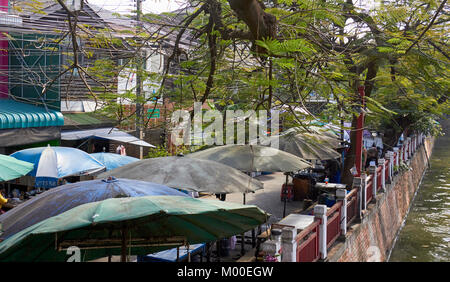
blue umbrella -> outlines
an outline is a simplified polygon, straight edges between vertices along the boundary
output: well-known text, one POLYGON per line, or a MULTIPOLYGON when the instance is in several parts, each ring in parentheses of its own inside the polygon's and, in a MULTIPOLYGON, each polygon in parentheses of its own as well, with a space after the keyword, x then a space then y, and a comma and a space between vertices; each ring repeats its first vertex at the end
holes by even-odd
POLYGON ((90 155, 94 157, 95 158, 105 166, 107 171, 112 170, 118 167, 120 167, 129 163, 139 161, 139 159, 133 157, 125 156, 118 154, 102 152, 100 153, 94 153, 90 155))
POLYGON ((20 160, 29 162, 34 164, 34 169, 28 174, 36 178, 36 187, 50 188, 57 186, 57 180, 64 177, 91 173, 105 169, 104 165, 84 151, 75 148, 65 147, 41 147, 22 150, 10 155, 13 157, 20 160))
POLYGON ((1 238, 6 238, 32 225, 50 217, 60 214, 82 204, 104 200, 110 198, 128 197, 151 196, 161 195, 172 196, 182 196, 189 197, 188 195, 173 188, 150 182, 134 180, 109 178, 109 179, 85 181, 63 185, 47 191, 34 197, 2 215, 0 215, 0 220, 4 233, 0 235, 1 238))

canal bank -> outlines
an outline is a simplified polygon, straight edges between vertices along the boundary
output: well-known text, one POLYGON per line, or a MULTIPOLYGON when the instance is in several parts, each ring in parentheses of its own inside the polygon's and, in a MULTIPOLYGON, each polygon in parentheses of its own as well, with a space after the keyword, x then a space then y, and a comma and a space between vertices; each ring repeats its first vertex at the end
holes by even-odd
POLYGON ((426 172, 403 227, 397 239, 389 259, 390 262, 425 262, 450 261, 450 253, 449 251, 450 243, 450 167, 450 120, 440 122, 446 135, 437 138, 430 161, 430 167, 426 172))
POLYGON ((417 190, 428 165, 428 161, 433 150, 434 138, 428 136, 417 150, 410 160, 407 161, 409 169, 398 172, 393 178, 391 183, 386 185, 386 192, 377 194, 375 200, 370 202, 364 211, 360 222, 351 226, 348 231, 343 242, 339 242, 332 247, 328 253, 328 261, 352 262, 375 261, 386 261, 392 248, 413 200, 415 194, 417 190))

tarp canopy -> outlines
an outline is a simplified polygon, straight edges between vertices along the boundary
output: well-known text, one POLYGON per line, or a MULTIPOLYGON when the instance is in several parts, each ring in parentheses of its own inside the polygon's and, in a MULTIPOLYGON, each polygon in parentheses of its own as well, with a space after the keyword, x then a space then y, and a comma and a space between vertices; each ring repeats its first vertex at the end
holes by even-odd
POLYGON ((7 181, 18 178, 25 175, 34 169, 34 164, 16 159, 16 158, 0 154, 0 182, 5 181, 7 181))
POLYGON ((37 261, 67 261, 67 254, 66 249, 72 246, 76 246, 81 249, 80 257, 84 260, 90 260, 117 254, 144 255, 175 247, 173 242, 178 242, 182 245, 209 242, 243 233, 267 221, 269 215, 254 205, 243 205, 215 200, 198 199, 194 198, 177 196, 142 196, 144 197, 115 198, 89 203, 76 207, 56 216, 47 219, 19 232, 0 243, 0 261, 24 261, 28 262, 37 261))
POLYGON ((65 131, 61 132, 61 140, 78 140, 92 138, 98 138, 111 140, 140 146, 149 147, 155 148, 155 146, 150 144, 135 137, 127 133, 116 128, 112 128, 108 127, 109 128, 103 128, 83 130, 65 131))
POLYGON ((95 158, 105 166, 107 171, 112 170, 114 169, 133 162, 139 161, 139 159, 137 158, 132 157, 128 156, 124 156, 119 154, 110 153, 106 152, 101 152, 99 153, 94 153, 90 155, 94 157, 95 158))

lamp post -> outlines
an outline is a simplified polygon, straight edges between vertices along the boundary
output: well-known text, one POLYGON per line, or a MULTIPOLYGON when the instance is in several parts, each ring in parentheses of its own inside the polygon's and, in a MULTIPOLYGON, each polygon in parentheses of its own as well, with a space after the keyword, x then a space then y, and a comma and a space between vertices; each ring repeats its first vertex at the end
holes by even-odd
POLYGON ((357 120, 356 137, 356 151, 355 164, 357 171, 357 176, 360 176, 363 167, 362 160, 362 153, 363 139, 364 117, 364 97, 365 95, 364 86, 359 86, 358 89, 359 94, 361 101, 361 112, 357 120))
MULTIPOLYGON (((143 140, 143 105, 140 100, 141 100, 143 87, 142 82, 142 65, 143 65, 140 47, 139 45, 141 42, 137 37, 138 47, 138 51, 136 55, 136 114, 136 132, 139 139, 143 140)), ((142 0, 136 0, 136 10, 137 34, 142 30, 141 16, 140 16, 142 9, 142 0)), ((139 146, 139 152, 140 159, 143 159, 143 147, 139 146)))

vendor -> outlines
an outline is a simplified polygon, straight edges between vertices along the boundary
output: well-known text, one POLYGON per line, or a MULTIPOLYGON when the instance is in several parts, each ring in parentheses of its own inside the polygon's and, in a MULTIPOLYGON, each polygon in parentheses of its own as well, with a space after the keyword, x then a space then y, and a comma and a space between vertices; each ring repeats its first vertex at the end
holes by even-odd
POLYGON ((8 203, 8 199, 7 199, 4 197, 2 192, 0 192, 0 212, 3 213, 3 212, 13 208, 13 206, 12 205, 8 203))
POLYGON ((367 150, 367 158, 365 162, 365 166, 366 170, 370 165, 370 162, 374 161, 376 165, 378 161, 378 151, 376 147, 373 147, 367 150))
POLYGON ((340 163, 338 160, 334 159, 330 160, 329 159, 326 163, 325 169, 326 175, 329 179, 330 183, 340 183, 340 163))

